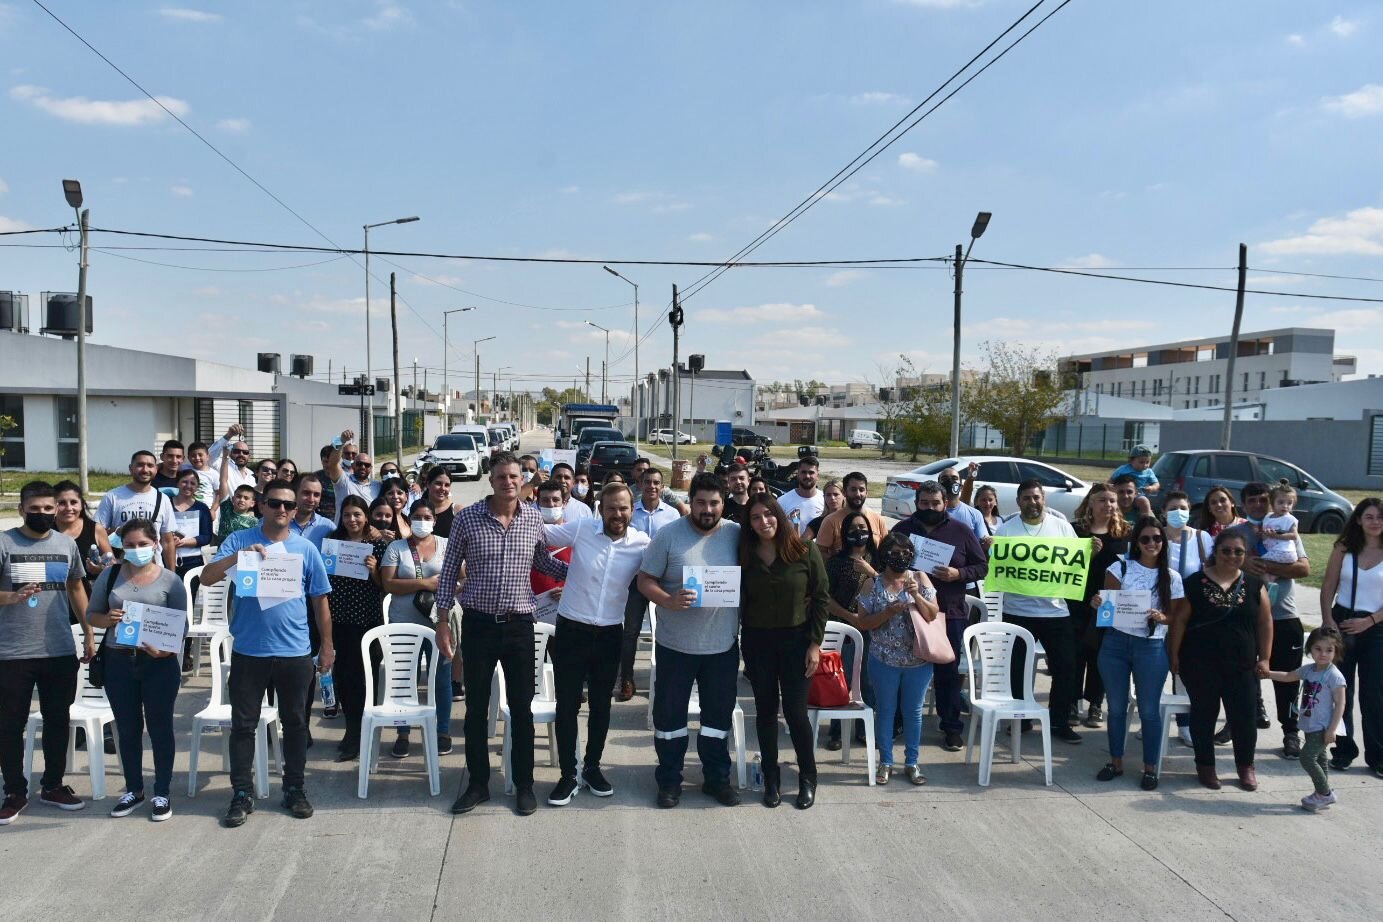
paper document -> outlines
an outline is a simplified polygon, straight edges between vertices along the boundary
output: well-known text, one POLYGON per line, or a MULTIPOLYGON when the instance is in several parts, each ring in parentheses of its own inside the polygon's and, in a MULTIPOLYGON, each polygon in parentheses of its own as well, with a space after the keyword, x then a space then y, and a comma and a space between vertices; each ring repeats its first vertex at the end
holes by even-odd
MULTIPOLYGON (((1100 592, 1102 603, 1097 612, 1096 627, 1111 627, 1122 631, 1144 637, 1149 636, 1148 613, 1152 606, 1152 593, 1148 590, 1115 590, 1105 589, 1100 592)), ((1165 634, 1165 626, 1159 624, 1158 628, 1165 634)))
POLYGON ((362 580, 368 579, 370 575, 366 562, 373 552, 373 548, 369 543, 345 541, 338 539, 324 538, 321 549, 327 574, 362 580))
POLYGON ((125 604, 125 615, 117 629, 115 642, 125 646, 147 646, 159 651, 169 653, 181 653, 187 622, 186 611, 134 602, 125 604), (129 634, 121 635, 128 624, 132 627, 133 638, 128 640, 129 634))
POLYGON ((536 610, 535 617, 536 621, 556 626, 560 599, 554 597, 554 590, 549 590, 535 595, 536 610))
POLYGON ((919 535, 909 535, 915 551, 915 557, 913 563, 913 569, 929 574, 938 567, 950 567, 955 549, 954 546, 919 535))
POLYGON ((256 552, 241 551, 237 559, 237 594, 260 599, 289 599, 303 596, 303 555, 297 554, 277 553, 262 557, 256 552))
POLYGON ((683 589, 695 591, 698 597, 691 607, 738 607, 740 598, 740 568, 736 566, 683 566, 683 589))

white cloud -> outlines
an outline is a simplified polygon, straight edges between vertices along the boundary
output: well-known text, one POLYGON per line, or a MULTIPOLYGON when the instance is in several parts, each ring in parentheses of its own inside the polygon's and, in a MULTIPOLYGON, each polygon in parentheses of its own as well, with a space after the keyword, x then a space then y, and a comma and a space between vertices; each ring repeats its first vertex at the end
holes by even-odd
POLYGON ((1333 329, 1338 333, 1372 333, 1377 331, 1383 323, 1383 308, 1352 308, 1311 314, 1310 319, 1311 326, 1333 329))
POLYGON ((216 128, 221 131, 230 134, 244 134, 250 131, 251 127, 251 123, 249 119, 236 117, 238 118, 226 118, 219 120, 216 124, 216 128))
POLYGON ((398 4, 382 0, 378 4, 378 9, 375 14, 361 20, 361 25, 365 28, 372 31, 385 31, 401 25, 411 25, 414 21, 412 14, 408 9, 398 4))
POLYGON ((579 254, 564 248, 559 247, 545 250, 538 254, 540 258, 549 259, 566 259, 579 258, 579 254))
POLYGON ((297 18, 297 24, 302 28, 317 32, 337 40, 358 39, 368 33, 379 33, 414 24, 414 18, 409 9, 402 5, 388 0, 376 0, 374 13, 368 16, 342 23, 323 23, 310 16, 302 15, 297 18))
POLYGON ((1366 84, 1353 92, 1333 97, 1326 97, 1321 100, 1322 107, 1328 111, 1350 118, 1362 118, 1383 113, 1383 84, 1366 84))
POLYGON ((342 299, 328 299, 318 295, 314 295, 311 300, 304 303, 300 297, 292 299, 281 295, 275 295, 269 300, 279 304, 295 303, 300 309, 321 313, 344 314, 364 314, 366 303, 364 296, 342 299))
POLYGON ((1305 38, 1300 34, 1294 33, 1288 35, 1286 38, 1286 42, 1290 45, 1296 47, 1301 47, 1305 45, 1305 38))
POLYGON ((904 200, 881 193, 872 193, 866 199, 866 203, 871 206, 880 207, 893 207, 905 204, 904 200))
POLYGON ((821 319, 826 315, 813 304, 776 303, 767 303, 753 306, 745 306, 728 309, 704 309, 696 312, 697 318, 704 321, 744 324, 771 323, 779 324, 792 323, 821 319))
POLYGON ((843 287, 863 278, 867 277, 868 273, 858 270, 842 270, 833 273, 827 276, 824 283, 827 287, 843 287))
POLYGON ((1304 234, 1277 239, 1260 244, 1257 249, 1265 253, 1279 255, 1354 255, 1383 256, 1383 207, 1367 207, 1349 211, 1345 216, 1317 219, 1304 234))
POLYGON ((561 192, 566 195, 570 195, 577 194, 581 191, 579 185, 569 185, 562 188, 561 192))
POLYGON ((1092 253, 1068 260, 1060 264, 1058 268, 1083 269, 1095 269, 1108 268, 1115 265, 1114 261, 1098 253, 1092 253))
POLYGON ((9 187, 3 178, 0 178, 0 194, 4 194, 9 191, 9 187))
POLYGON ((704 243, 714 240, 714 238, 711 234, 703 232, 700 232, 689 235, 688 240, 692 242, 704 243))
MULTIPOLYGON (((167 113, 152 100, 144 99, 117 101, 91 100, 81 96, 65 98, 53 97, 47 89, 30 85, 19 85, 10 90, 10 97, 18 101, 26 102, 56 117, 81 124, 140 125, 162 121, 167 113)), ((185 101, 170 97, 157 97, 158 101, 171 112, 179 116, 185 115, 190 107, 185 101)))
POLYGON ((1358 29, 1360 24, 1358 20, 1348 20, 1340 16, 1335 16, 1330 23, 1328 27, 1331 32, 1338 37, 1343 38, 1350 38, 1358 29))
POLYGON ((443 274, 437 274, 429 277, 425 277, 417 275, 412 275, 412 281, 416 284, 427 286, 460 286, 464 281, 463 277, 443 274))
POLYGON ((938 166, 937 161, 922 156, 913 152, 902 152, 897 159, 898 165, 903 168, 914 172, 927 173, 933 172, 938 166))
POLYGON ((185 184, 178 184, 171 187, 170 191, 176 196, 184 198, 193 196, 193 189, 189 186, 185 184))
POLYGON ((671 193, 647 191, 629 191, 616 193, 610 198, 613 203, 619 205, 646 205, 650 207, 650 212, 654 214, 674 213, 689 210, 692 206, 671 193))
POLYGON ((862 188, 853 183, 846 183, 820 197, 824 200, 836 203, 861 203, 878 207, 890 207, 905 204, 903 200, 878 191, 862 188))
POLYGON ((848 101, 851 105, 862 106, 877 106, 910 105, 912 100, 899 94, 883 91, 870 91, 850 96, 848 101))
POLYGON ((31 225, 19 220, 10 218, 0 215, 0 232, 11 232, 28 230, 32 229, 31 225))
POLYGON ((214 286, 204 286, 195 289, 191 292, 195 295, 201 297, 217 297, 221 294, 221 290, 214 286))
POLYGON ((187 8, 165 7, 158 10, 159 14, 165 18, 178 21, 208 24, 222 22, 223 16, 217 13, 187 8))
POLYGON ((797 349, 806 348, 818 348, 833 349, 851 344, 852 339, 836 329, 816 326, 790 327, 778 329, 773 332, 773 341, 776 347, 797 349))
MULTIPOLYGON (((1028 339, 1053 332, 1054 324, 1049 320, 1036 320, 1008 317, 998 317, 965 325, 964 334, 995 338, 1020 338, 1028 339)), ((1057 325, 1063 333, 1100 334, 1121 334, 1154 330, 1158 325, 1151 320, 1131 318, 1100 318, 1080 321, 1061 320, 1057 325)))

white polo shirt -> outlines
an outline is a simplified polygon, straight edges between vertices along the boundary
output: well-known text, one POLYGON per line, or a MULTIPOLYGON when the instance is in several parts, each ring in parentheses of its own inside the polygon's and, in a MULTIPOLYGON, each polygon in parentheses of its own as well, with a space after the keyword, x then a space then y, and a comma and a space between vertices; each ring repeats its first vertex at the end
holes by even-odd
POLYGON ((598 626, 622 625, 630 585, 638 571, 650 539, 647 535, 630 527, 622 538, 614 540, 605 534, 603 519, 585 518, 557 525, 542 525, 542 539, 550 547, 571 547, 571 559, 558 610, 560 617, 598 626))

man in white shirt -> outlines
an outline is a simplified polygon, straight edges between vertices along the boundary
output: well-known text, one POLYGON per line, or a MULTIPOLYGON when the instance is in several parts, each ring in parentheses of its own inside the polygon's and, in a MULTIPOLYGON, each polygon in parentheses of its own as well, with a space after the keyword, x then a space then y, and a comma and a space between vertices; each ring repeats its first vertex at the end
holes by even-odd
POLYGON ((573 468, 564 462, 560 462, 554 465, 550 474, 550 479, 555 481, 562 486, 563 503, 563 521, 569 523, 594 517, 592 510, 582 501, 572 497, 572 488, 575 483, 575 473, 573 468))
MULTIPOLYGON (((643 470, 639 483, 642 495, 635 505, 631 527, 645 534, 651 539, 664 526, 678 520, 683 513, 664 501, 663 476, 657 469, 647 467, 643 470)), ((634 669, 638 641, 648 609, 648 600, 639 591, 636 582, 631 584, 625 611, 623 643, 620 660, 619 686, 616 692, 616 700, 622 702, 630 700, 636 692, 634 669)))
POLYGON ((370 479, 373 466, 370 454, 363 452, 355 453, 348 473, 342 466, 342 455, 354 446, 354 430, 346 429, 340 435, 341 446, 333 446, 333 451, 323 460, 323 469, 334 485, 336 504, 336 521, 339 522, 342 501, 349 495, 359 496, 369 505, 381 494, 382 482, 370 479))
MULTIPOLYGON (((1070 725, 1070 715, 1075 695, 1076 637, 1070 612, 1064 598, 1027 596, 1005 591, 1003 595, 1002 616, 1004 621, 1026 628, 1044 648, 1051 677, 1049 704, 1053 737, 1075 745, 1081 742, 1081 737, 1070 725)), ((996 530, 995 537, 1017 537, 1076 538, 1075 533, 1069 522, 1048 513, 1045 507, 1045 493, 1041 480, 1030 478, 1020 483, 1017 492, 1019 514, 1008 519, 996 530)), ((1022 698, 1025 651, 1021 642, 1015 645, 1012 658, 1011 689, 1015 698, 1022 698)), ((1024 720, 1023 729, 1030 727, 1030 721, 1024 720)))
POLYGON ((549 645, 555 673, 557 745, 561 779, 547 800, 551 806, 568 804, 582 786, 601 798, 614 794, 599 768, 609 727, 612 689, 619 665, 627 591, 639 568, 650 539, 646 534, 629 528, 633 504, 632 492, 624 484, 609 484, 600 494, 600 516, 541 527, 546 544, 571 547, 572 555, 564 588, 553 591, 560 593, 556 632, 549 645), (576 755, 577 725, 582 693, 589 682, 590 692, 587 741, 582 773, 578 779, 576 755))
POLYGON ((824 495, 817 488, 819 473, 819 461, 815 456, 809 455, 800 459, 797 470, 797 488, 779 497, 779 504, 792 522, 797 528, 799 535, 804 534, 807 527, 814 519, 823 514, 825 507, 824 495))
POLYGON ((250 465, 250 448, 243 439, 244 427, 239 424, 232 424, 222 438, 218 439, 210 446, 209 457, 211 464, 219 470, 220 485, 224 490, 224 496, 230 496, 241 485, 256 486, 256 477, 250 465))
POLYGON ((151 485, 158 467, 158 461, 151 451, 139 450, 132 455, 129 467, 130 483, 107 492, 98 505, 96 520, 112 535, 127 522, 139 518, 150 519, 154 524, 162 546, 164 566, 170 570, 176 570, 176 540, 174 533, 178 530, 171 499, 151 485))

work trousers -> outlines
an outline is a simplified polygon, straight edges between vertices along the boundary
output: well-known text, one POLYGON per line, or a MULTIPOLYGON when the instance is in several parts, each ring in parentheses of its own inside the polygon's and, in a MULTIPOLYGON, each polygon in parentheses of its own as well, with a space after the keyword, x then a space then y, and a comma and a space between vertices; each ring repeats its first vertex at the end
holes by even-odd
POLYGON ((688 706, 693 686, 697 686, 700 706, 700 726, 698 732, 698 754, 702 764, 704 782, 713 785, 729 783, 731 764, 728 749, 728 741, 736 698, 736 687, 739 658, 738 643, 721 653, 697 654, 682 653, 660 644, 656 648, 657 666, 653 695, 654 746, 658 761, 655 777, 660 788, 679 787, 683 780, 683 770, 688 741, 688 706))

